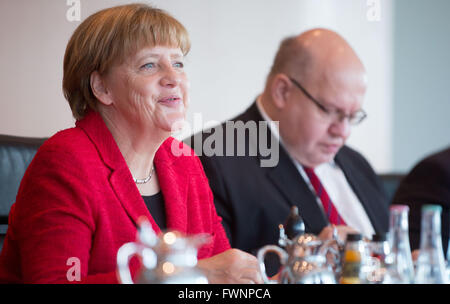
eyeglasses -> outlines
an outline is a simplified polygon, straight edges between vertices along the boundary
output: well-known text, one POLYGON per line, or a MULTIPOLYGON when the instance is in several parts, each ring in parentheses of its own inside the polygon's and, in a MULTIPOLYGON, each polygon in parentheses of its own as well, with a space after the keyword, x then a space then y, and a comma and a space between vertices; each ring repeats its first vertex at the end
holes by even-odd
POLYGON ((301 84, 294 79, 288 76, 288 77, 293 84, 303 92, 306 97, 310 100, 321 110, 327 115, 331 122, 342 121, 347 118, 350 125, 356 125, 362 122, 367 116, 364 110, 359 110, 354 113, 348 115, 337 109, 329 109, 324 106, 313 97, 311 95, 301 84))

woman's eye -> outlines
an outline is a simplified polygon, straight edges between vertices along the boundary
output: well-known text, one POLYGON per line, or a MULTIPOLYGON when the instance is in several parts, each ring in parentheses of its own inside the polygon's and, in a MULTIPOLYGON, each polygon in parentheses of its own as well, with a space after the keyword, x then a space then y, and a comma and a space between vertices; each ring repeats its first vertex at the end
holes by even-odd
POLYGON ((146 69, 151 69, 155 67, 155 64, 153 63, 148 63, 144 64, 141 68, 146 69))
POLYGON ((185 67, 184 66, 184 63, 182 62, 175 62, 174 65, 174 67, 181 68, 185 67))

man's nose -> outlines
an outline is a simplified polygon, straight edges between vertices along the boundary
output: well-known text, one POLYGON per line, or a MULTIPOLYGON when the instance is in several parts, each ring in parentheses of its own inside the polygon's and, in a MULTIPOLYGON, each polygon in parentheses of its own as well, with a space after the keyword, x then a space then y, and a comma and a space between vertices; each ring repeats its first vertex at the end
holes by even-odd
POLYGON ((329 132, 334 136, 339 137, 346 138, 350 135, 351 131, 351 125, 350 125, 348 117, 343 117, 343 118, 336 121, 332 123, 329 129, 329 132))

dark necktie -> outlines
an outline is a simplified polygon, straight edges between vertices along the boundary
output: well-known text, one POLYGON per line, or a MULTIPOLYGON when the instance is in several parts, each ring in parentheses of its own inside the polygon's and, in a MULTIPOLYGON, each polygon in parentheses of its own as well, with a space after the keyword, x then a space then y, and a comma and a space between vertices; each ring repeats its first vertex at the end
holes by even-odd
POLYGON ((340 216, 322 184, 312 168, 303 167, 312 185, 315 190, 317 195, 320 199, 324 208, 326 214, 331 224, 340 225, 346 225, 345 221, 340 216))

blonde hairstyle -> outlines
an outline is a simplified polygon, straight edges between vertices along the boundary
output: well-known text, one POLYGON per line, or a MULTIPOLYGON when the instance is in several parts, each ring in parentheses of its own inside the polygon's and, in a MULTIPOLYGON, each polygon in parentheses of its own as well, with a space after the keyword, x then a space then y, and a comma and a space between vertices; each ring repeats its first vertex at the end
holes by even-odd
POLYGON ((180 48, 184 56, 190 51, 190 41, 187 31, 181 23, 164 11, 157 9, 145 4, 130 4, 110 8, 102 10, 90 16, 78 26, 68 43, 64 58, 63 89, 64 95, 70 105, 74 118, 78 120, 84 117, 89 109, 96 110, 97 101, 90 88, 90 76, 92 72, 97 71, 102 75, 113 65, 122 63, 128 57, 133 55, 142 48, 147 46, 151 47, 160 45, 180 48))

